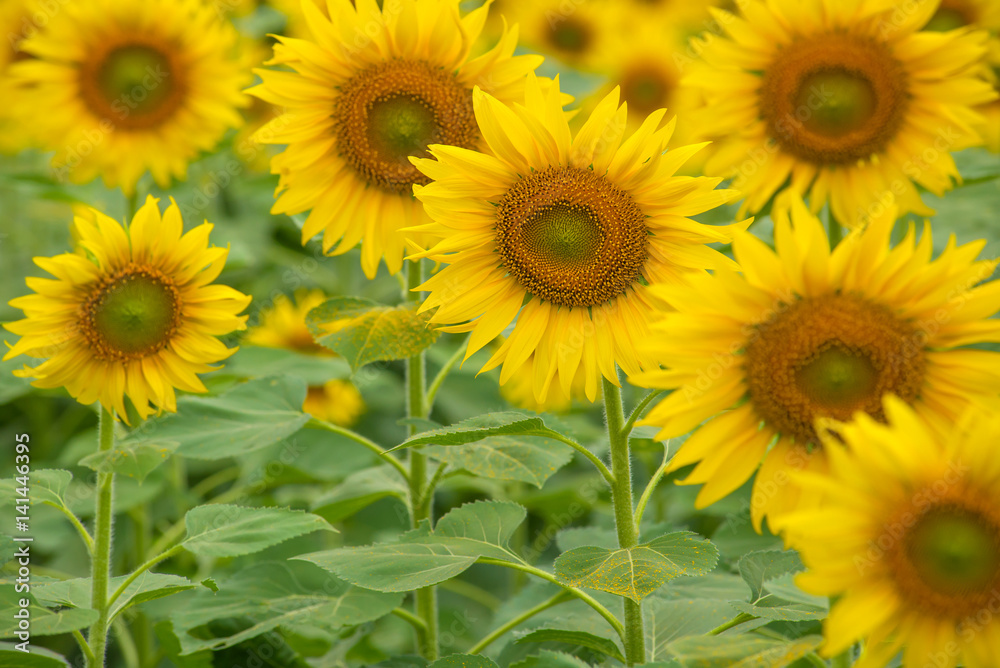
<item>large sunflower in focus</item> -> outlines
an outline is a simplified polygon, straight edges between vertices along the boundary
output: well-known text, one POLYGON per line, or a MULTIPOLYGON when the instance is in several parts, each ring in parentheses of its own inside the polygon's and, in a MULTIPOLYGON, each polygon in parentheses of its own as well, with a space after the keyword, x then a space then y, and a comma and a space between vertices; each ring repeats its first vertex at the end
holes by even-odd
POLYGON ((823 436, 830 453, 830 470, 828 476, 800 475, 801 483, 821 490, 825 497, 822 507, 785 517, 786 540, 799 551, 808 570, 795 578, 804 591, 837 598, 824 625, 824 653, 832 657, 864 639, 865 649, 854 668, 883 668, 901 651, 903 668, 995 667, 1000 653, 1000 622, 995 614, 1000 597, 1000 473, 995 448, 1000 439, 1000 418, 996 412, 971 410, 946 430, 930 430, 903 401, 888 396, 884 408, 887 426, 862 415, 855 422, 836 426, 837 437, 823 436))
POLYGON ((99 401, 106 409, 127 420, 123 396, 128 396, 141 419, 155 411, 176 411, 175 387, 190 392, 207 391, 197 375, 215 369, 210 364, 229 357, 236 349, 227 347, 215 337, 245 328, 246 316, 237 315, 250 303, 250 298, 227 286, 211 284, 223 269, 229 249, 207 246, 212 225, 205 223, 183 235, 180 209, 173 202, 161 216, 156 200, 149 196, 126 230, 121 224, 92 209, 74 219, 74 234, 83 250, 50 258, 35 258, 35 263, 56 278, 27 278, 27 285, 36 293, 12 300, 9 304, 24 311, 26 318, 3 326, 22 338, 5 355, 4 361, 20 354, 47 359, 37 366, 13 372, 20 377, 36 378, 32 385, 43 388, 65 387, 83 405, 99 401))
POLYGON ((709 268, 736 268, 732 261, 704 244, 731 240, 730 229, 706 226, 687 218, 730 201, 735 192, 715 189, 719 179, 674 176, 677 169, 701 146, 690 146, 664 152, 674 126, 659 127, 666 110, 653 112, 635 133, 625 139, 626 113, 616 90, 606 97, 573 137, 562 109, 558 84, 544 92, 535 76, 529 76, 524 102, 510 107, 480 90, 474 96, 475 114, 491 154, 447 146, 431 147, 434 158, 413 161, 432 182, 415 190, 433 222, 418 230, 434 241, 422 255, 449 264, 419 288, 430 293, 420 310, 435 310, 430 321, 446 331, 472 331, 466 358, 518 321, 483 370, 502 365, 500 383, 505 384, 534 353, 532 384, 536 399, 543 404, 554 383, 568 397, 582 365, 586 397, 594 402, 601 376, 618 385, 617 364, 630 376, 651 364, 636 351, 638 342, 649 335, 647 324, 657 310, 649 299, 647 284, 678 282, 682 276, 709 268))
POLYGON ((516 30, 505 32, 495 47, 473 60, 468 57, 487 17, 488 5, 461 16, 458 0, 399 0, 379 9, 374 0, 359 0, 356 9, 346 0, 328 2, 329 17, 308 1, 301 4, 314 38, 308 40, 280 37, 272 64, 288 66, 292 71, 256 70, 264 82, 249 91, 259 98, 285 108, 287 112, 260 130, 265 142, 288 145, 272 162, 272 172, 280 174, 279 196, 271 212, 293 214, 312 209, 302 229, 303 243, 323 231, 323 252, 344 253, 362 241, 362 268, 368 277, 373 277, 383 256, 391 274, 401 270, 405 243, 402 228, 427 222, 421 207, 412 194, 413 185, 428 181, 409 161, 410 156, 426 156, 427 145, 439 143, 476 149, 482 141, 472 108, 472 87, 479 85, 506 102, 523 96, 524 77, 542 62, 539 56, 512 56, 517 40, 516 30))
POLYGON ((744 210, 760 211, 777 192, 807 194, 812 211, 817 212, 829 201, 837 221, 850 227, 866 219, 872 208, 894 197, 903 212, 934 214, 920 199, 918 185, 940 196, 960 177, 950 153, 983 142, 975 127, 983 118, 972 109, 995 98, 993 88, 977 77, 976 68, 985 53, 988 34, 983 31, 919 32, 937 10, 937 1, 910 4, 898 11, 894 0, 747 0, 740 17, 717 10, 713 12, 730 39, 714 37, 699 45, 703 60, 691 63, 684 82, 702 92, 704 102, 691 116, 705 138, 716 140, 705 172, 735 179, 732 186, 748 194, 744 210))
POLYGON ((52 163, 57 172, 76 182, 87 182, 100 174, 108 188, 119 186, 129 195, 140 177, 148 169, 158 184, 166 188, 172 178, 184 178, 188 162, 203 150, 213 149, 227 128, 239 126, 241 119, 236 107, 245 103, 240 88, 247 82, 235 52, 238 35, 231 25, 222 21, 210 4, 197 0, 80 0, 63 5, 39 32, 22 43, 22 49, 37 58, 16 64, 11 71, 35 109, 46 110, 35 118, 40 142, 57 151, 52 163))
POLYGON ((677 310, 663 314, 645 348, 665 366, 638 379, 641 383, 675 390, 648 413, 643 423, 660 427, 659 439, 681 436, 697 428, 671 462, 672 470, 698 462, 683 484, 705 483, 697 498, 697 507, 707 506, 738 488, 758 469, 751 505, 753 523, 759 530, 762 519, 816 501, 813 492, 788 481, 793 469, 824 470, 827 456, 813 426, 817 418, 849 419, 858 410, 882 419, 882 397, 891 392, 913 406, 918 415, 935 425, 952 422, 969 403, 993 403, 1000 392, 1000 353, 959 348, 971 344, 1000 341, 1000 320, 989 318, 1000 309, 1000 281, 975 286, 991 276, 998 262, 975 260, 986 241, 956 247, 953 238, 939 258, 930 261, 932 239, 929 224, 917 244, 914 229, 893 249, 888 245, 896 211, 892 206, 830 251, 822 226, 799 199, 788 214, 775 213, 776 253, 753 235, 738 233, 732 247, 743 274, 724 269, 682 285, 657 288, 653 291, 677 310))

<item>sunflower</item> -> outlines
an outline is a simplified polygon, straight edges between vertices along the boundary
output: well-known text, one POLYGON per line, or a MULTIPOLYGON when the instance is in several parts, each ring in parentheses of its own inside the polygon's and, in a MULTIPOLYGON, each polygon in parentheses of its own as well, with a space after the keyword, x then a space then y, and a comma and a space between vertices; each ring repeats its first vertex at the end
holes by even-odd
POLYGON ((0 35, 5 36, 0 46, 0 98, 6 101, 0 108, 0 153, 15 154, 31 145, 31 132, 33 124, 25 122, 29 112, 23 103, 23 95, 12 82, 10 75, 10 68, 12 64, 29 56, 20 48, 25 38, 37 30, 32 15, 35 8, 33 0, 6 0, 0 3, 0 35))
MULTIPOLYGON (((281 348, 319 357, 337 357, 336 353, 317 343, 306 325, 308 312, 328 300, 322 290, 299 290, 291 300, 282 294, 276 299, 271 307, 260 313, 260 324, 249 329, 244 339, 246 343, 264 347, 281 348)), ((322 385, 309 386, 303 410, 317 418, 344 426, 352 426, 366 409, 360 393, 352 383, 346 380, 334 379, 322 385)))
POLYGON ((986 142, 987 148, 995 153, 1000 153, 1000 38, 993 40, 987 64, 988 68, 984 75, 997 92, 998 98, 992 102, 976 108, 984 116, 985 121, 980 130, 986 142))
POLYGON ((287 144, 286 150, 272 159, 272 172, 280 174, 279 196, 271 212, 293 214, 312 209, 302 228, 303 243, 323 230, 323 252, 345 253, 362 240, 362 269, 370 279, 384 256, 390 274, 401 270, 405 243, 401 229, 427 221, 412 193, 412 185, 428 182, 408 161, 410 156, 425 156, 428 144, 442 143, 469 148, 479 147, 481 140, 472 109, 472 87, 479 85, 506 101, 523 95, 524 76, 542 62, 539 56, 512 56, 517 40, 516 30, 505 32, 496 46, 478 58, 469 59, 470 49, 483 28, 488 6, 460 16, 458 0, 400 0, 380 10, 373 0, 360 0, 356 9, 346 0, 329 2, 329 19, 309 1, 301 5, 313 34, 311 41, 280 37, 272 63, 288 66, 294 71, 257 70, 263 82, 249 91, 255 96, 286 108, 286 113, 260 130, 265 143, 287 144))
POLYGON ((872 209, 893 198, 904 212, 933 215, 916 190, 918 185, 940 196, 960 177, 950 152, 983 143, 975 127, 983 118, 972 109, 997 97, 991 87, 977 77, 976 67, 984 54, 988 35, 984 31, 918 32, 937 10, 936 0, 897 9, 895 0, 746 0, 740 17, 714 9, 714 14, 730 39, 710 35, 696 45, 703 59, 689 63, 684 83, 697 89, 704 99, 690 117, 703 138, 715 140, 705 172, 734 179, 732 186, 748 194, 743 211, 759 212, 776 193, 786 193, 775 202, 784 207, 792 193, 807 196, 814 214, 829 201, 836 220, 847 226, 859 225, 872 209))
MULTIPOLYGON (((560 383, 552 385, 544 402, 537 401, 534 391, 535 360, 533 354, 517 372, 500 389, 501 396, 512 405, 518 408, 535 412, 566 413, 572 408, 574 401, 585 401, 585 376, 583 366, 579 367, 570 387, 570 393, 564 392, 560 383)), ((499 337, 495 344, 502 345, 503 338, 499 337)), ((598 396, 602 392, 598 387, 598 396)))
POLYGON ((1000 472, 995 447, 1000 437, 1000 415, 972 409, 946 430, 930 429, 904 401, 890 396, 884 402, 885 425, 862 414, 854 423, 836 425, 836 436, 823 435, 830 462, 828 476, 799 474, 802 484, 817 487, 825 496, 822 508, 797 512, 784 518, 787 540, 798 549, 808 570, 795 579, 806 592, 837 597, 825 625, 824 654, 835 655, 864 637, 866 648, 854 668, 883 668, 901 651, 903 667, 993 668, 1000 653, 1000 625, 995 612, 1000 604, 1000 472))
POLYGON ((505 384, 534 353, 533 389, 537 401, 544 403, 554 378, 567 396, 582 364, 586 397, 594 402, 601 376, 618 384, 617 364, 630 376, 651 364, 635 352, 637 342, 648 336, 648 323, 656 310, 648 295, 648 284, 678 282, 682 276, 709 268, 735 268, 734 262, 704 244, 731 240, 731 229, 702 225, 688 218, 732 200, 735 192, 715 189, 719 179, 674 176, 675 172, 700 146, 683 147, 664 153, 674 125, 659 126, 666 110, 653 112, 636 132, 623 141, 628 116, 617 89, 607 96, 573 137, 562 109, 558 81, 547 92, 529 75, 524 103, 509 107, 482 90, 474 94, 475 115, 491 153, 446 146, 431 147, 434 158, 413 161, 432 182, 414 190, 434 222, 417 230, 435 241, 427 251, 414 255, 449 264, 419 288, 430 292, 420 311, 435 310, 429 321, 448 331, 471 331, 466 358, 498 336, 516 317, 517 323, 483 370, 502 365, 500 383, 505 384))
POLYGON ((239 126, 241 119, 236 107, 245 104, 240 90, 246 79, 236 54, 237 32, 207 3, 197 0, 81 0, 67 4, 51 17, 43 29, 22 43, 23 50, 37 58, 16 64, 10 74, 28 89, 25 102, 45 111, 35 117, 40 142, 57 151, 52 162, 58 174, 82 183, 100 175, 108 187, 120 186, 127 195, 134 192, 137 180, 149 169, 157 183, 166 188, 172 177, 184 178, 188 162, 201 151, 213 148, 227 128, 239 126))
POLYGON ((598 69, 602 62, 601 55, 625 12, 616 3, 597 0, 541 0, 530 2, 512 0, 503 3, 504 18, 519 25, 522 31, 525 45, 575 68, 592 71, 598 69))
POLYGON ((143 420, 154 411, 176 411, 174 387, 191 392, 207 391, 197 375, 217 368, 209 365, 235 353, 215 337, 245 328, 246 316, 236 315, 248 306, 251 298, 225 285, 209 285, 222 271, 229 249, 207 246, 212 224, 205 223, 183 235, 181 213, 173 200, 161 217, 156 198, 148 197, 127 228, 92 208, 74 219, 74 232, 82 251, 49 258, 34 257, 35 264, 57 278, 27 278, 26 283, 36 293, 15 299, 9 304, 24 311, 26 318, 3 326, 22 338, 5 354, 4 361, 21 354, 48 359, 36 367, 13 371, 17 377, 36 378, 32 385, 42 388, 64 387, 82 404, 96 402, 128 421, 123 397, 127 395, 143 420))
POLYGON ((929 223, 917 244, 913 226, 901 244, 891 249, 889 243, 896 211, 890 206, 831 251, 823 227, 799 199, 790 214, 775 212, 776 253, 751 234, 737 233, 732 247, 743 274, 723 269, 678 286, 659 287, 654 292, 677 310, 663 314, 647 347, 665 366, 636 380, 642 384, 675 390, 648 413, 643 423, 660 427, 659 440, 686 434, 706 420, 684 444, 671 462, 671 470, 699 463, 682 484, 705 483, 695 502, 702 508, 734 491, 758 469, 751 504, 753 524, 759 531, 763 515, 773 515, 816 501, 810 491, 789 483, 789 471, 796 469, 825 470, 827 455, 813 428, 817 417, 846 419, 859 410, 882 420, 881 396, 893 392, 930 423, 945 424, 957 418, 969 402, 993 402, 1000 391, 1000 353, 957 348, 970 344, 1000 340, 1000 320, 988 318, 1000 309, 1000 281, 974 287, 992 275, 998 261, 974 261, 986 241, 955 247, 954 237, 939 258, 930 260, 932 241, 929 223))

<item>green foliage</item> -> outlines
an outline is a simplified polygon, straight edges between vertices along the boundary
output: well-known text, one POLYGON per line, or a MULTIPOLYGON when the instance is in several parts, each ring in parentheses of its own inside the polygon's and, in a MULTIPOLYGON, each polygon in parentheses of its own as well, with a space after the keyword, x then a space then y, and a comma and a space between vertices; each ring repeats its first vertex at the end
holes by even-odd
POLYGON ((354 370, 372 362, 403 359, 419 353, 434 343, 439 336, 438 332, 428 326, 429 314, 417 314, 415 304, 405 304, 393 307, 380 304, 371 300, 348 297, 338 297, 327 301, 310 311, 307 318, 307 323, 317 342, 343 356, 354 370))
POLYGON ((670 644, 667 649, 673 654, 684 668, 753 668, 757 666, 786 666, 817 648, 823 639, 818 636, 807 636, 794 640, 779 640, 746 634, 743 635, 709 636, 690 636, 670 644))
POLYGON ((499 668, 495 662, 488 658, 480 656, 468 655, 452 655, 429 664, 428 668, 499 668))
POLYGON ((517 643, 528 643, 557 642, 578 646, 593 650, 618 661, 625 662, 625 658, 620 649, 613 641, 582 631, 548 628, 544 628, 533 631, 522 636, 517 639, 517 643))
POLYGON ((213 504, 195 508, 188 512, 185 518, 187 535, 182 544, 189 551, 200 556, 215 557, 233 557, 253 553, 297 536, 319 530, 336 531, 327 521, 316 515, 294 510, 275 508, 248 508, 231 505, 213 504))
POLYGON ((36 646, 32 646, 30 654, 16 649, 15 643, 0 642, 0 665, 15 666, 19 668, 66 668, 70 665, 63 656, 36 646))

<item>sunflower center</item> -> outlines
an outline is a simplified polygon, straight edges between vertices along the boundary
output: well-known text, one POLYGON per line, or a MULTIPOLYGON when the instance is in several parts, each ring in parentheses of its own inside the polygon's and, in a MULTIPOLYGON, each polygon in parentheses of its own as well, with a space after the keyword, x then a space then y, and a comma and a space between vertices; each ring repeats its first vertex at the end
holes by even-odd
POLYGON ((333 115, 336 125, 338 151, 363 181, 388 193, 411 194, 413 184, 425 184, 429 182, 409 161, 410 157, 426 157, 428 145, 438 143, 473 149, 478 144, 479 136, 472 105, 471 91, 459 83, 452 74, 422 61, 394 60, 375 65, 359 73, 342 85, 333 115))
POLYGON ((125 361, 145 357, 164 348, 178 328, 180 317, 179 293, 173 282, 155 269, 131 265, 116 275, 108 278, 98 285, 84 304, 81 322, 81 331, 98 359, 125 361))
POLYGON ((636 67, 625 73, 621 80, 622 99, 641 116, 646 116, 660 108, 667 106, 666 101, 668 96, 674 88, 674 82, 661 68, 651 64, 647 64, 636 67))
POLYGON ((813 424, 816 417, 831 417, 846 421, 858 410, 883 420, 881 397, 890 391, 911 404, 917 398, 924 378, 925 359, 916 330, 885 307, 855 295, 833 294, 797 300, 757 327, 745 347, 746 375, 750 398, 759 416, 779 431, 803 443, 818 443, 813 424))
POLYGON ((127 130, 147 129, 158 126, 173 116, 184 100, 184 85, 180 75, 180 70, 170 56, 170 50, 149 44, 135 43, 115 46, 100 52, 80 66, 80 90, 85 103, 95 115, 113 122, 116 127, 127 130))
POLYGON ((949 490, 941 500, 917 515, 900 541, 889 550, 890 569, 902 594, 913 606, 940 617, 958 618, 974 614, 984 608, 1000 584, 1000 526, 996 511, 980 494, 964 490, 949 490))
POLYGON ((558 24, 552 25, 549 34, 551 46, 557 51, 576 55, 586 52, 592 41, 592 32, 590 26, 586 23, 571 17, 561 20, 558 24))
POLYGON ((802 159, 821 164, 844 164, 867 158, 883 150, 901 127, 908 99, 906 75, 902 67, 885 45, 865 38, 837 33, 824 35, 794 43, 782 50, 764 74, 760 95, 760 108, 771 135, 784 150, 802 159))
POLYGON ((520 179, 501 198, 497 206, 496 242, 498 252, 507 270, 526 291, 554 304, 569 306, 593 306, 607 302, 622 294, 640 278, 641 269, 647 258, 647 232, 644 215, 628 194, 591 170, 572 167, 552 167, 520 179))

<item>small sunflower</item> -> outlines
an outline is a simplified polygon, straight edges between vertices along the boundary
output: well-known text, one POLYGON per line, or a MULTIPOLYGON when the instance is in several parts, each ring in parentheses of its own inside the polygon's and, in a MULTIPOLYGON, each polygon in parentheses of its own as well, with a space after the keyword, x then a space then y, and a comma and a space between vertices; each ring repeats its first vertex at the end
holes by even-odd
POLYGON ((802 589, 813 594, 837 597, 824 626, 824 654, 835 655, 863 638, 866 646, 854 668, 883 668, 901 651, 903 668, 995 667, 1000 650, 1000 621, 994 613, 1000 600, 1000 471, 995 447, 1000 438, 1000 415, 972 409, 946 430, 930 429, 905 402, 890 396, 883 406, 888 425, 862 415, 853 423, 836 425, 836 436, 823 435, 831 464, 826 476, 798 474, 802 484, 816 487, 825 494, 822 507, 785 516, 786 540, 799 551, 808 570, 795 578, 802 589))
POLYGON ((697 45, 703 59, 690 63, 684 82, 702 93, 702 101, 690 116, 704 138, 715 140, 705 172, 734 179, 732 186, 748 194, 743 210, 758 212, 778 193, 781 207, 792 194, 807 196, 814 214, 829 201, 835 219, 847 226, 859 225, 878 204, 894 197, 902 212, 933 215, 918 193, 918 185, 940 196, 961 178, 950 153, 983 143, 975 127, 983 118, 973 109, 997 97, 991 87, 977 76, 977 67, 986 50, 987 32, 965 29, 943 33, 920 31, 937 9, 937 0, 930 0, 898 12, 895 0, 746 0, 740 16, 713 10, 728 38, 708 37, 697 45))
POLYGON ((16 64, 10 72, 25 88, 33 108, 47 110, 36 117, 40 143, 56 150, 52 167, 75 182, 87 182, 100 174, 108 188, 119 186, 129 195, 144 172, 149 169, 159 186, 168 187, 171 178, 184 178, 188 162, 201 151, 213 149, 227 128, 239 126, 241 119, 236 107, 245 104, 240 89, 247 81, 236 53, 237 33, 231 25, 222 21, 211 5, 200 0, 78 0, 59 8, 42 30, 22 43, 23 50, 37 58, 16 64))
MULTIPOLYGON (((274 301, 273 306, 263 311, 260 316, 260 324, 249 329, 244 339, 246 343, 264 347, 281 348, 319 357, 336 357, 336 353, 318 344, 306 325, 308 312, 328 299, 322 290, 298 291, 292 300, 283 295, 274 301)), ((358 389, 350 381, 335 379, 321 385, 309 386, 303 410, 317 418, 344 426, 352 426, 365 410, 365 404, 358 389)))
POLYGON ((65 387, 83 405, 97 401, 127 421, 123 396, 128 396, 142 420, 155 411, 176 411, 174 387, 191 392, 207 391, 197 375, 217 368, 209 365, 235 353, 215 337, 245 328, 246 316, 237 315, 249 304, 251 298, 225 285, 209 285, 222 271, 229 249, 207 246, 211 224, 205 223, 183 235, 180 211, 173 200, 161 217, 156 200, 149 196, 127 228, 92 208, 74 219, 74 232, 82 251, 49 258, 33 258, 37 265, 57 278, 28 278, 26 283, 36 293, 15 299, 9 304, 24 311, 26 318, 3 326, 22 338, 5 354, 4 361, 21 354, 48 359, 39 365, 15 371, 16 376, 36 379, 32 385, 43 388, 65 387))
POLYGON ((618 384, 616 364, 631 376, 651 364, 636 352, 636 343, 648 335, 648 323, 656 310, 648 295, 648 284, 678 282, 682 276, 709 268, 735 268, 734 262, 704 244, 731 240, 731 229, 702 225, 688 218, 731 200, 735 192, 715 189, 719 179, 674 176, 677 169, 702 146, 689 146, 665 152, 674 125, 659 126, 666 110, 653 112, 636 132, 623 141, 627 120, 617 89, 607 96, 573 137, 562 109, 558 81, 546 92, 535 77, 529 75, 524 103, 509 107, 482 90, 474 94, 475 113, 491 154, 447 146, 431 147, 434 158, 413 161, 432 182, 414 190, 434 222, 418 230, 435 242, 420 256, 449 264, 419 288, 430 292, 420 311, 435 310, 429 321, 448 331, 472 331, 466 358, 498 336, 516 317, 517 323, 483 370, 502 365, 500 384, 506 383, 534 353, 533 391, 538 402, 544 402, 554 379, 567 396, 582 364, 587 398, 594 402, 601 376, 618 384))
POLYGON ((993 402, 1000 391, 1000 353, 958 348, 971 344, 1000 341, 1000 320, 989 318, 1000 309, 1000 281, 975 287, 993 274, 997 261, 974 261, 986 241, 955 247, 954 237, 939 258, 930 260, 932 241, 929 223, 917 244, 913 226, 901 244, 890 249, 889 240, 896 212, 892 206, 871 221, 866 229, 853 232, 831 253, 823 227, 800 200, 792 205, 791 216, 775 213, 776 253, 753 235, 738 233, 732 247, 743 274, 724 269, 711 276, 694 277, 687 285, 657 287, 654 292, 677 310, 662 315, 646 348, 665 366, 638 379, 641 383, 675 390, 648 413, 643 423, 660 427, 659 439, 683 435, 698 427, 672 460, 671 470, 699 462, 683 484, 705 483, 697 498, 697 507, 707 506, 738 488, 759 466, 751 504, 753 524, 759 531, 763 515, 772 516, 813 500, 810 491, 789 483, 788 472, 797 469, 824 470, 828 457, 813 428, 817 417, 848 419, 859 410, 882 420, 881 396, 895 393, 930 423, 945 424, 957 418, 967 404, 993 402))
POLYGON ((616 3, 597 0, 540 0, 535 2, 506 1, 503 7, 504 17, 520 26, 525 45, 575 68, 592 71, 600 68, 602 61, 601 57, 607 42, 614 34, 615 28, 624 12, 616 3))
POLYGON ((271 212, 293 214, 312 209, 301 230, 303 243, 323 231, 323 252, 344 253, 362 241, 362 267, 366 275, 373 278, 383 256, 391 274, 401 270, 405 245, 402 229, 427 221, 412 193, 413 185, 428 182, 409 162, 410 156, 427 156, 426 147, 435 142, 475 149, 481 142, 472 107, 472 87, 479 85, 506 102, 523 95, 524 76, 542 62, 539 56, 512 56, 517 40, 516 30, 505 32, 496 46, 481 56, 470 60, 469 53, 482 29, 489 6, 461 15, 458 0, 400 0, 379 9, 373 0, 359 0, 357 10, 346 0, 328 3, 329 17, 308 1, 301 4, 314 38, 307 40, 280 37, 272 64, 286 65, 295 71, 256 70, 264 82, 250 90, 251 94, 285 108, 287 112, 261 130, 267 143, 287 144, 286 150, 272 159, 272 172, 280 174, 279 196, 271 212))

